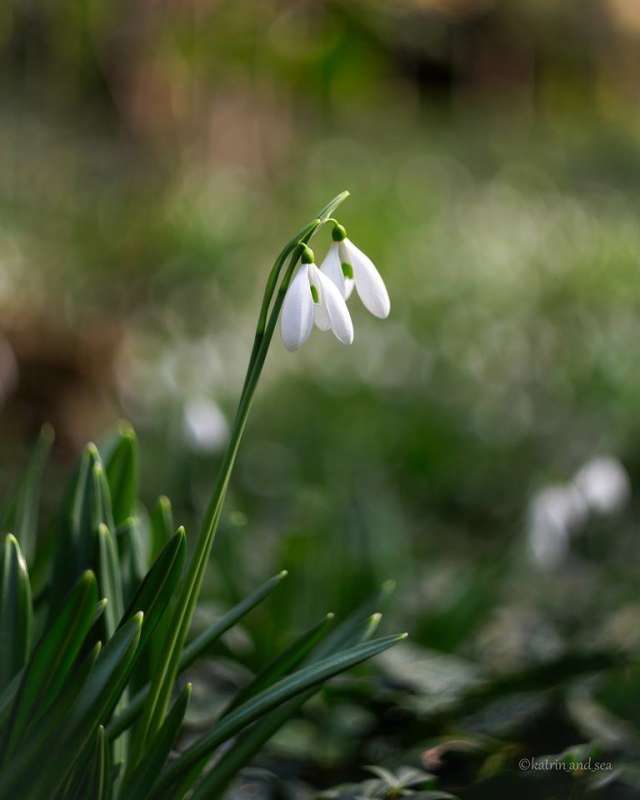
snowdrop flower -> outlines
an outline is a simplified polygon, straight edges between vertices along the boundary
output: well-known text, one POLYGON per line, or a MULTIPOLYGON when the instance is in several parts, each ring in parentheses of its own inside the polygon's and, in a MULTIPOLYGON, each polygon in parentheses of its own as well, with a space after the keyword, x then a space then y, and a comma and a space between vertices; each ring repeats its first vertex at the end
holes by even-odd
POLYGON ((302 254, 301 263, 287 291, 283 304, 280 322, 282 338, 286 348, 291 351, 297 350, 308 338, 315 323, 320 330, 332 330, 337 339, 344 344, 351 344, 353 340, 353 325, 344 299, 339 289, 314 263, 313 251, 307 247, 302 254))
POLYGON ((320 268, 323 273, 327 275, 340 290, 345 299, 349 299, 354 287, 367 310, 376 317, 386 318, 390 311, 390 299, 384 282, 371 259, 347 238, 345 228, 336 222, 332 234, 333 242, 320 268))

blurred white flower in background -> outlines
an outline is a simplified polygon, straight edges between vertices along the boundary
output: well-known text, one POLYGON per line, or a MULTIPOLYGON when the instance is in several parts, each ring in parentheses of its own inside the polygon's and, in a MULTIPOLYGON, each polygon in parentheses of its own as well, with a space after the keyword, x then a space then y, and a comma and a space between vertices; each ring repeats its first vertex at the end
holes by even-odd
POLYGON ((620 510, 625 506, 630 496, 631 490, 629 478, 625 469, 618 459, 610 456, 594 457, 584 465, 576 474, 573 482, 583 496, 591 511, 602 514, 610 514, 620 510))
POLYGON ((569 553, 571 537, 579 533, 591 515, 610 515, 622 510, 630 499, 631 489, 628 474, 620 461, 612 456, 598 456, 587 461, 577 472, 569 483, 549 486, 536 493, 529 504, 527 531, 528 550, 532 561, 542 568, 551 570, 559 566, 569 553))
POLYGON ((224 414, 216 403, 206 398, 196 398, 185 403, 183 421, 185 434, 188 441, 194 448, 210 452, 219 450, 226 444, 229 434, 229 424, 224 414))
POLYGON ((528 517, 528 548, 533 561, 544 569, 552 569, 562 563, 568 551, 571 533, 584 523, 588 512, 585 500, 580 493, 572 484, 567 485, 555 485, 544 488, 535 495, 530 503, 528 517))

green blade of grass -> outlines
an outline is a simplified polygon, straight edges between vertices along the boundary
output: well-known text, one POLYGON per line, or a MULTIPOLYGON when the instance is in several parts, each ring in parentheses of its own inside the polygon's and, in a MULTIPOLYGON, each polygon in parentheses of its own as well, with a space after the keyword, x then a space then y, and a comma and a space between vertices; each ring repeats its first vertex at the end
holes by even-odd
POLYGON ((405 638, 407 634, 400 634, 362 643, 334 655, 313 663, 276 683, 221 719, 211 731, 182 753, 180 757, 166 768, 157 785, 157 790, 165 789, 179 779, 204 757, 213 753, 215 749, 267 712, 315 686, 323 683, 332 677, 386 650, 405 638))
POLYGON ((0 689, 7 687, 13 678, 26 663, 30 649, 33 614, 30 585, 26 564, 17 539, 9 533, 4 539, 0 561, 0 689))

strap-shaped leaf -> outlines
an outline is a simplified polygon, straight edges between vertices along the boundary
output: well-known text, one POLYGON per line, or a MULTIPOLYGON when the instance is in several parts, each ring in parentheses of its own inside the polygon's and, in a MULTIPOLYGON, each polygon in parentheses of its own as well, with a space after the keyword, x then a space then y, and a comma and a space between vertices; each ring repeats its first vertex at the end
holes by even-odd
POLYGON ((186 537, 184 528, 180 528, 168 542, 155 561, 136 593, 122 619, 124 622, 139 610, 145 614, 145 624, 142 631, 140 651, 151 636, 173 595, 180 578, 184 562, 186 547, 186 537))
POLYGON ((122 580, 115 540, 106 524, 102 523, 98 527, 99 551, 99 576, 100 592, 108 601, 105 611, 105 621, 107 637, 111 638, 123 616, 123 599, 122 580))
POLYGON ((177 760, 167 767, 157 786, 158 790, 165 789, 176 781, 205 756, 210 755, 216 748, 267 712, 294 697, 326 681, 332 677, 384 651, 406 637, 406 633, 381 638, 368 642, 362 643, 310 665, 283 679, 265 691, 257 695, 219 721, 210 732, 185 751, 177 760))
POLYGON ((42 480, 44 470, 54 437, 53 427, 47 424, 42 427, 36 444, 24 474, 14 494, 10 503, 2 516, 2 527, 4 531, 13 531, 20 544, 21 549, 27 562, 31 564, 35 554, 38 514, 42 480))
POLYGON ((28 663, 15 699, 5 752, 10 753, 14 744, 20 740, 27 725, 39 709, 43 710, 54 700, 79 652, 87 634, 95 621, 98 597, 96 580, 92 572, 87 571, 80 579, 66 600, 60 613, 38 642, 28 663))
MULTIPOLYGON (((248 730, 240 735, 195 792, 193 799, 220 797, 239 770, 246 766, 263 746, 322 686, 316 686, 273 710, 260 719, 248 730)), ((345 642, 350 646, 370 639, 379 625, 381 615, 377 612, 363 622, 361 607, 342 624, 343 630, 351 629, 351 638, 345 642)), ((326 643, 330 640, 326 637, 320 646, 315 649, 312 656, 315 661, 320 654, 328 655, 336 650, 338 646, 326 643)), ((198 773, 194 772, 190 777, 189 783, 181 783, 180 790, 185 791, 192 786, 198 773)), ((178 791, 178 797, 183 795, 178 791)))
MULTIPOLYGON (((230 751, 226 753, 216 767, 215 771, 221 787, 226 786, 231 777, 243 766, 262 745, 317 689, 313 689, 273 710, 267 714, 234 742, 230 751)), ((329 614, 326 618, 299 637, 251 682, 235 696, 226 714, 292 671, 304 661, 314 649, 320 640, 325 636, 335 615, 329 614)), ((181 796, 195 783, 208 760, 206 755, 187 775, 177 788, 176 795, 181 796)))
POLYGON ((44 770, 39 786, 48 793, 46 797, 54 797, 67 776, 77 756, 83 749, 100 724, 104 724, 112 712, 128 680, 140 638, 143 616, 141 611, 125 623, 106 644, 75 702, 69 711, 67 720, 44 770))
MULTIPOLYGON (((268 580, 230 610, 191 642, 183 651, 179 670, 184 671, 206 652, 218 639, 271 593, 282 581, 287 575, 287 571, 283 571, 268 580)), ((111 739, 116 737, 129 727, 138 716, 142 709, 149 690, 148 685, 136 694, 127 708, 107 726, 107 736, 111 739)))
POLYGON ((25 561, 17 540, 11 533, 4 537, 0 559, 0 689, 4 689, 26 663, 30 647, 33 615, 30 584, 25 561))
POLYGON ((224 713, 226 715, 252 697, 275 683, 281 678, 296 669, 307 657, 326 634, 335 616, 330 613, 319 623, 301 635, 283 652, 260 672, 251 682, 234 697, 229 707, 224 713))
POLYGON ((66 785, 62 791, 62 796, 59 800, 95 800, 106 800, 107 776, 107 744, 104 727, 100 724, 94 737, 77 760, 75 770, 68 780, 66 785))
POLYGON ((104 518, 101 482, 96 480, 95 467, 100 464, 100 458, 95 444, 89 444, 86 448, 71 482, 61 511, 59 541, 55 557, 50 593, 50 609, 49 622, 51 623, 59 610, 61 601, 85 569, 93 569, 96 563, 98 546, 97 535, 99 523, 108 521, 104 518))
POLYGON ((0 730, 5 730, 5 725, 11 711, 23 674, 23 670, 21 670, 0 693, 0 730))
POLYGON ((28 735, 2 768, 0 784, 0 800, 12 800, 17 797, 27 797, 32 800, 54 796, 47 793, 47 778, 46 774, 48 766, 55 763, 56 749, 58 747, 68 719, 70 709, 81 692, 101 650, 101 645, 99 641, 86 658, 76 660, 66 677, 59 694, 49 708, 45 718, 36 723, 28 722, 28 735))
POLYGON ((191 685, 189 682, 178 696, 159 731, 150 743, 142 759, 129 777, 125 779, 121 788, 121 797, 133 800, 145 800, 151 795, 154 783, 165 764, 170 751, 177 737, 184 718, 191 694, 191 685))
POLYGON ((151 551, 151 558, 155 559, 167 543, 175 530, 172 508, 169 498, 163 495, 158 498, 157 502, 150 515, 151 551))
POLYGON ((136 436, 132 427, 126 423, 122 423, 116 440, 105 460, 105 469, 110 491, 114 522, 116 526, 123 524, 126 519, 134 515, 138 490, 138 452, 136 436))

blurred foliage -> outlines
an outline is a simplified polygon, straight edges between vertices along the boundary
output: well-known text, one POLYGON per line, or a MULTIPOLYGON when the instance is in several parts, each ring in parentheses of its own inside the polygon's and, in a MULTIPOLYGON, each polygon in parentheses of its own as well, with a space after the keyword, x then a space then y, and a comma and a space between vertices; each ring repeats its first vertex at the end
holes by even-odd
POLYGON ((452 737, 474 745, 439 749, 447 789, 464 797, 558 797, 582 791, 581 776, 517 774, 517 755, 559 753, 578 742, 603 740, 621 767, 600 791, 613 798, 633 796, 638 725, 637 498, 640 469, 640 368, 633 346, 640 333, 638 290, 640 163, 638 96, 640 14, 636 0, 518 0, 405 0, 116 2, 7 3, 0 11, 0 158, 0 381, 3 484, 9 485, 26 439, 47 419, 57 428, 57 458, 67 460, 120 416, 133 419, 145 444, 142 491, 149 504, 162 491, 173 497, 176 520, 192 530, 208 495, 247 358, 253 321, 266 272, 284 232, 295 230, 322 198, 348 187, 354 195, 342 212, 351 237, 374 258, 390 288, 393 315, 384 325, 355 310, 356 342, 347 351, 319 335, 293 358, 275 343, 240 460, 210 573, 203 622, 272 571, 290 569, 288 593, 254 614, 244 637, 226 643, 227 653, 252 670, 286 634, 317 620, 326 602, 342 613, 396 580, 390 615, 413 633, 405 658, 390 657, 374 683, 351 683, 309 709, 277 742, 267 766, 289 782, 266 793, 298 792, 294 779, 321 787, 363 779, 355 765, 423 766, 422 755, 452 737))

